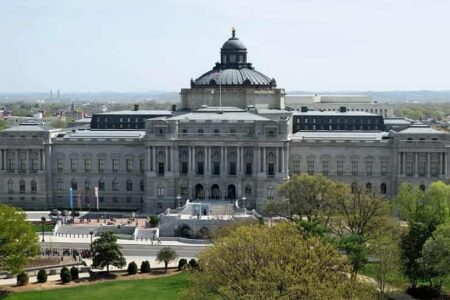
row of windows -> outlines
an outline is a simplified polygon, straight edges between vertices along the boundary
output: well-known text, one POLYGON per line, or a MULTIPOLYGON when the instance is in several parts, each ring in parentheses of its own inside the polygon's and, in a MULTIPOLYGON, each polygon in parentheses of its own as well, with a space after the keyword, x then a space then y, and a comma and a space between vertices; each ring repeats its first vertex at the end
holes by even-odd
MULTIPOLYGON (((25 180, 20 180, 19 183, 19 193, 24 194, 22 193, 26 193, 27 187, 26 189, 27 184, 26 184, 25 180)), ((30 184, 30 192, 33 193, 37 193, 38 189, 38 186, 36 181, 32 180, 30 184)), ((15 183, 11 178, 8 182, 8 192, 10 193, 14 193, 15 191, 15 183)))
MULTIPOLYGON (((417 169, 417 173, 418 175, 423 177, 427 175, 428 171, 428 162, 419 160, 418 163, 417 169)), ((405 173, 407 176, 411 176, 415 175, 415 162, 411 160, 406 160, 405 167, 405 173)), ((433 161, 433 159, 430 163, 430 175, 433 176, 438 176, 439 174, 439 162, 437 161, 433 161)))
MULTIPOLYGON (((25 172, 27 168, 27 160, 25 159, 17 159, 19 160, 13 159, 7 159, 6 163, 8 164, 6 166, 7 172, 15 172, 16 168, 16 162, 18 163, 17 168, 19 172, 25 172)), ((29 165, 30 171, 37 171, 39 167, 38 159, 30 159, 30 163, 29 165)))
MULTIPOLYGON (((111 190, 114 191, 119 191, 120 189, 120 184, 118 179, 114 179, 111 183, 111 190)), ((135 188, 132 180, 128 179, 125 183, 126 192, 127 191, 133 191, 135 188)), ((99 191, 105 191, 106 189, 106 184, 104 180, 100 180, 96 183, 98 184, 97 186, 99 191)), ((64 183, 62 179, 57 180, 57 190, 63 190, 64 188, 64 183)), ((92 188, 90 180, 85 180, 84 184, 84 188, 87 192, 88 191, 92 188)), ((78 190, 79 186, 78 187, 78 182, 74 180, 73 179, 70 183, 70 187, 74 190, 78 190)), ((139 190, 141 191, 145 191, 145 182, 142 178, 139 183, 139 190)))
MULTIPOLYGON (((386 194, 387 192, 387 184, 383 182, 383 183, 380 184, 379 193, 382 194, 386 194)), ((352 193, 356 193, 356 192, 358 189, 359 188, 357 183, 355 182, 354 181, 351 185, 351 189, 352 193)), ((367 184, 366 182, 365 188, 366 192, 372 192, 372 183, 368 182, 367 184)))
MULTIPOLYGON (((362 175, 359 169, 359 161, 351 161, 351 174, 354 176, 362 175)), ((387 161, 380 161, 380 175, 383 176, 389 175, 388 174, 389 165, 387 161)), ((375 162, 369 161, 365 161, 365 175, 370 176, 374 175, 373 172, 373 163, 375 162)), ((336 161, 336 173, 339 177, 344 175, 344 161, 336 161)), ((313 160, 309 160, 306 162, 307 166, 307 171, 310 175, 314 174, 316 170, 315 161, 313 160)), ((329 161, 322 161, 322 175, 329 175, 330 163, 329 161)), ((292 170, 295 174, 300 172, 300 160, 295 160, 297 161, 293 161, 292 170)))
MULTIPOLYGON (((370 118, 353 118, 349 119, 340 117, 338 118, 328 118, 328 123, 331 124, 341 123, 342 124, 374 124, 380 124, 381 118, 382 117, 370 118)), ((310 118, 305 117, 304 119, 303 117, 303 123, 306 124, 310 123, 312 124, 316 124, 316 120, 318 121, 317 123, 326 123, 327 119, 323 117, 316 118, 314 117, 308 117, 310 118)), ((302 118, 297 118, 297 119, 296 123, 300 125, 302 118)))
MULTIPOLYGON (((130 203, 140 203, 142 204, 144 202, 143 197, 133 197, 129 196, 125 197, 117 197, 119 196, 109 197, 99 196, 99 202, 102 203, 110 202, 111 203, 117 203, 121 202, 130 203)), ((60 195, 57 199, 58 199, 58 202, 63 203, 67 200, 66 199, 65 197, 60 195)))
MULTIPOLYGON (((35 197, 28 197, 30 198, 22 196, 17 198, 19 199, 17 200, 22 201, 28 201, 28 200, 32 201, 36 201, 38 199, 35 197)), ((9 198, 8 196, 8 201, 11 202, 15 201, 16 199, 15 197, 11 196, 9 198)))
MULTIPOLYGON (((231 176, 233 176, 237 175, 237 163, 235 162, 229 162, 228 167, 227 174, 231 176)), ((221 174, 220 166, 221 166, 220 162, 212 162, 212 175, 217 176, 221 174)), ((197 162, 195 172, 196 175, 205 175, 204 172, 204 162, 197 162)), ((247 175, 252 175, 253 171, 253 165, 250 161, 249 163, 245 163, 245 167, 244 174, 247 175)), ((188 162, 181 162, 180 174, 183 175, 187 175, 188 173, 188 162)), ((160 169, 163 170, 163 167, 160 169)))
MULTIPOLYGON (((86 173, 90 173, 93 171, 92 164, 92 159, 85 159, 82 161, 83 165, 79 166, 79 159, 70 159, 69 164, 70 162, 70 172, 76 172, 82 170, 86 173), (80 170, 79 167, 83 167, 80 170)), ((125 159, 125 169, 127 173, 132 173, 135 169, 135 163, 134 159, 125 159)), ((106 169, 106 159, 97 159, 97 169, 98 173, 104 173, 106 169)), ((111 159, 111 172, 116 173, 120 171, 120 159, 111 159)), ((57 159, 57 172, 64 172, 64 159, 57 159)), ((145 159, 139 159, 139 171, 144 174, 145 171, 145 159)))
POLYGON ((296 130, 378 130, 380 129, 378 125, 369 126, 367 125, 325 125, 321 124, 323 125, 296 125, 296 130))

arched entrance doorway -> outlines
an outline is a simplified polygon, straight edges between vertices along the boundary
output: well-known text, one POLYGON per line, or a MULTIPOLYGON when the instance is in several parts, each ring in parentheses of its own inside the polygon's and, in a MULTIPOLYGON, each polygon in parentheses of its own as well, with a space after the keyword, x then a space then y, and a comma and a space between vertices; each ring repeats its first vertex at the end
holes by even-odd
POLYGON ((195 187, 195 199, 203 199, 204 197, 204 193, 203 186, 201 184, 197 184, 195 187))
POLYGON ((236 186, 232 184, 230 184, 229 186, 228 184, 227 191, 227 198, 232 200, 235 199, 236 199, 236 186))
POLYGON ((219 185, 215 184, 211 186, 211 199, 220 199, 220 189, 219 185))

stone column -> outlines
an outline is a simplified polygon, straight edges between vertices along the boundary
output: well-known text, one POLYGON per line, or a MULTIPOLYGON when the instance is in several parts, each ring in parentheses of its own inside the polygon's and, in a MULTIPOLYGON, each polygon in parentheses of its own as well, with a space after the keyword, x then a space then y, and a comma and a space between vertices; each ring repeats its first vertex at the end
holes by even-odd
POLYGON ((398 174, 402 174, 402 152, 398 152, 398 174))
POLYGON ((282 173, 285 173, 285 166, 286 168, 285 161, 285 150, 284 145, 281 150, 282 160, 282 170, 281 168, 282 173))
POLYGON ((414 173, 415 177, 418 177, 418 154, 419 153, 415 152, 415 168, 414 173))
POLYGON ((203 169, 204 175, 206 175, 208 168, 208 147, 206 146, 204 146, 204 164, 203 169))
POLYGON ((192 174, 197 174, 195 173, 196 167, 196 148, 194 145, 192 148, 192 174))
POLYGON ((170 171, 169 158, 169 147, 167 146, 165 146, 165 171, 170 171))
POLYGON ((407 174, 405 174, 406 166, 406 153, 404 152, 402 152, 402 174, 405 175, 407 174))
POLYGON ((431 155, 429 151, 427 154, 427 177, 431 177, 431 155))
POLYGON ((448 157, 447 159, 447 154, 448 153, 444 152, 444 160, 443 158, 444 164, 444 175, 447 176, 448 174, 447 164, 448 162, 447 163, 448 157))
POLYGON ((156 171, 157 166, 156 161, 156 146, 153 146, 152 149, 152 171, 156 171))
POLYGON ((275 167, 274 174, 277 174, 279 171, 279 149, 280 151, 279 147, 276 147, 275 150, 275 167))
POLYGON ((228 164, 228 151, 227 147, 225 147, 224 152, 224 174, 227 174, 228 164))
POLYGON ((263 149, 263 165, 262 172, 267 173, 266 170, 267 165, 266 162, 266 147, 261 148, 263 149))
POLYGON ((148 147, 147 152, 147 169, 150 171, 152 171, 151 154, 151 147, 148 147))
POLYGON ((221 147, 220 151, 221 149, 220 164, 220 174, 223 175, 224 171, 224 147, 221 147))
POLYGON ((30 150, 27 150, 26 153, 26 167, 27 173, 29 173, 31 169, 30 166, 30 156, 29 154, 30 150))

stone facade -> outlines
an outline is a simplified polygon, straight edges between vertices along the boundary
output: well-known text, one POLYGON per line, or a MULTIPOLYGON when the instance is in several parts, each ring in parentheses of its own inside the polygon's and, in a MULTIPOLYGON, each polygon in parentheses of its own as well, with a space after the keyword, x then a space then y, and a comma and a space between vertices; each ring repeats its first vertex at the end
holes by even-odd
MULTIPOLYGON (((337 127, 330 130, 318 128, 293 132, 295 112, 284 110, 284 89, 276 89, 276 81, 256 71, 247 61, 247 49, 234 35, 223 45, 222 63, 212 70, 191 83, 191 89, 181 90, 182 108, 177 112, 144 112, 150 118, 140 119, 144 114, 136 109, 121 116, 119 112, 95 116, 92 122, 100 122, 88 129, 61 130, 48 128, 43 125, 25 124, 0 131, 0 202, 28 209, 66 208, 71 207, 96 208, 97 202, 94 191, 98 187, 98 202, 100 209, 140 210, 155 213, 178 207, 188 199, 207 202, 232 202, 244 198, 248 209, 260 209, 266 200, 277 198, 277 186, 297 173, 323 174, 333 179, 370 188, 388 197, 395 195, 401 182, 409 181, 426 187, 435 180, 448 181, 449 134, 421 125, 406 125, 396 131, 382 131, 384 127, 356 128, 351 131, 337 127), (96 126, 105 122, 105 118, 118 126, 96 126), (70 187, 73 192, 72 199, 68 198, 70 187), (134 120, 135 126, 129 125, 134 120)), ((353 124, 351 112, 347 121, 353 124)), ((316 111, 315 115, 331 113, 316 111)))

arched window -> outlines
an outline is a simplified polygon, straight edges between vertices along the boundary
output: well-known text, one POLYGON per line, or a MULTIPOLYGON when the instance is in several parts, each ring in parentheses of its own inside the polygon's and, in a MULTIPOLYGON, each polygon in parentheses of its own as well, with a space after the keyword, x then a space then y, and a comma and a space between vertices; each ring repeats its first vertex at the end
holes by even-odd
POLYGON ((204 192, 203 187, 201 184, 197 184, 195 187, 195 197, 196 199, 201 198, 205 197, 204 196, 204 192))
POLYGON ((98 183, 98 187, 99 191, 104 191, 105 189, 105 183, 103 179, 100 179, 98 183))
POLYGON ((252 192, 252 188, 251 185, 246 185, 245 188, 245 195, 246 197, 251 196, 252 192))
POLYGON ((61 190, 59 191, 63 190, 63 181, 62 179, 58 179, 57 184, 57 190, 61 190))
POLYGON ((14 182, 11 178, 8 182, 8 191, 9 193, 13 193, 14 191, 14 182))
POLYGON ((21 180, 19 184, 19 193, 23 193, 21 194, 25 193, 26 189, 26 185, 24 180, 21 180))
POLYGON ((127 179, 126 186, 126 190, 128 191, 132 191, 133 189, 133 182, 129 179, 128 181, 127 179))
POLYGON ((31 183, 31 193, 37 193, 37 185, 36 181, 33 180, 31 183))
POLYGON ((211 186, 211 198, 214 199, 220 199, 220 189, 219 185, 215 184, 211 186))
POLYGON ((142 179, 140 182, 140 191, 145 191, 145 181, 142 179))
POLYGON ((88 191, 90 190, 91 184, 89 179, 86 179, 85 182, 85 190, 88 191))
POLYGON ((386 183, 381 183, 380 188, 380 193, 382 194, 386 194, 387 190, 387 186, 386 183))
POLYGON ((371 192, 372 190, 372 185, 369 181, 366 185, 366 192, 371 192))
POLYGON ((71 186, 72 190, 76 191, 77 189, 77 182, 74 180, 71 181, 71 186))
POLYGON ((114 191, 118 191, 119 189, 119 183, 117 179, 114 179, 112 182, 112 190, 114 191))

